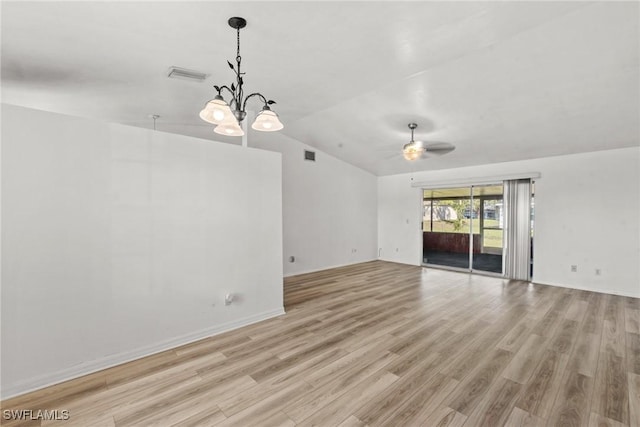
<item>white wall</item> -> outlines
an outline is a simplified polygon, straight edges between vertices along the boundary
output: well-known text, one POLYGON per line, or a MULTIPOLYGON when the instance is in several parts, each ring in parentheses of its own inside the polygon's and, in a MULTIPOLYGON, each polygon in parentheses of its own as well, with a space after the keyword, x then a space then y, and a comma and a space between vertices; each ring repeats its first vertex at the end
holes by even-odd
POLYGON ((280 154, 181 136, 2 105, 2 388, 3 398, 283 313, 281 158, 280 154), (239 295, 235 303, 226 307, 222 300, 228 291, 239 295))
POLYGON ((640 297, 640 147, 622 149, 453 169, 380 177, 378 185, 379 242, 382 259, 415 265, 420 265, 422 246, 420 226, 421 216, 421 190, 410 186, 412 182, 435 182, 527 172, 541 172, 541 177, 535 183, 535 207, 534 282, 630 296, 640 297), (572 273, 569 267, 574 264, 578 266, 578 272, 572 273), (595 275, 595 269, 602 269, 602 276, 595 275))
POLYGON ((249 135, 249 146, 282 152, 283 174, 284 272, 286 276, 377 259, 377 177, 371 174, 279 133, 254 133, 249 135), (304 149, 316 151, 316 162, 304 160, 304 149), (290 255, 295 257, 295 263, 288 262, 290 255))

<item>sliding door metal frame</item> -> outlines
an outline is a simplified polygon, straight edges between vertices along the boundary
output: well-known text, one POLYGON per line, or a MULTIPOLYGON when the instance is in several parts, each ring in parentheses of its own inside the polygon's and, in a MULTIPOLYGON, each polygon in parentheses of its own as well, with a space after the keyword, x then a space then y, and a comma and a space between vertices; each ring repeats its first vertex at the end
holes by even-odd
MULTIPOLYGON (((503 233, 502 252, 503 265, 501 274, 488 271, 475 269, 473 267, 473 249, 474 245, 473 228, 473 212, 474 188, 479 187, 493 185, 501 185, 493 181, 492 183, 471 184, 467 186, 456 187, 459 188, 469 187, 469 197, 464 197, 460 196, 454 197, 430 198, 431 202, 431 212, 430 223, 432 232, 433 226, 433 200, 469 200, 470 219, 469 226, 469 259, 468 268, 460 268, 437 264, 432 264, 421 262, 421 264, 429 267, 445 269, 446 270, 479 274, 494 277, 504 277, 504 258, 505 256, 504 237, 503 233)), ((430 188, 422 188, 421 197, 421 202, 424 210, 424 191, 430 188)), ((490 198, 496 198, 500 196, 495 195, 490 198)), ((480 196, 481 204, 484 198, 480 196)), ((445 187, 449 189, 454 187, 445 187)), ((504 189, 502 196, 504 198, 504 189)), ((424 242, 423 244, 423 252, 424 250, 424 242)))

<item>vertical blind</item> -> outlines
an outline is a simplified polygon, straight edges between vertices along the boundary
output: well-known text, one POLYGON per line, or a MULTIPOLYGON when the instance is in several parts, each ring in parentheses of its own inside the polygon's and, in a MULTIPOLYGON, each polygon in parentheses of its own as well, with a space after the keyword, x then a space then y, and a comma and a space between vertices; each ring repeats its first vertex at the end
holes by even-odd
POLYGON ((531 236, 530 210, 531 202, 531 179, 525 179, 504 180, 505 229, 504 242, 505 247, 504 254, 504 273, 507 278, 519 280, 530 280, 531 236))

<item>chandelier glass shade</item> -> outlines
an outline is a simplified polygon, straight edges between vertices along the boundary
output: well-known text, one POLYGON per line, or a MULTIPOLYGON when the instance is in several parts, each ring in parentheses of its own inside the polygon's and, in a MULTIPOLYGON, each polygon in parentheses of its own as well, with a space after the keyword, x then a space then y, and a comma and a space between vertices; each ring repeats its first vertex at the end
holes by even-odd
POLYGON ((225 123, 221 123, 214 128, 214 132, 222 135, 229 136, 243 136, 245 133, 235 119, 233 121, 229 121, 225 123))
POLYGON ((265 131, 269 132, 276 131, 283 129, 283 124, 279 121, 278 116, 275 112, 271 111, 269 107, 265 106, 261 112, 257 116, 252 126, 253 129, 261 131, 265 131))
POLYGON ((215 125, 219 125, 231 117, 233 117, 233 113, 228 105, 220 95, 217 95, 214 99, 210 100, 205 106, 205 107, 200 113, 201 119, 205 121, 215 125))
POLYGON ((233 70, 236 76, 236 81, 229 86, 225 85, 221 86, 213 85, 218 94, 211 100, 207 102, 199 114, 201 119, 216 126, 213 132, 228 136, 241 136, 245 134, 239 123, 246 117, 246 105, 248 100, 252 98, 258 98, 263 104, 262 110, 257 116, 251 127, 256 130, 269 132, 281 130, 284 126, 280 121, 277 114, 271 110, 270 106, 276 103, 272 100, 269 100, 260 93, 252 93, 245 97, 243 89, 244 81, 243 77, 245 73, 241 72, 240 37, 240 29, 246 27, 246 20, 240 17, 233 17, 228 20, 228 24, 237 31, 237 45, 236 66, 227 60, 228 66, 233 70), (230 102, 225 101, 222 95, 223 90, 231 95, 230 102))

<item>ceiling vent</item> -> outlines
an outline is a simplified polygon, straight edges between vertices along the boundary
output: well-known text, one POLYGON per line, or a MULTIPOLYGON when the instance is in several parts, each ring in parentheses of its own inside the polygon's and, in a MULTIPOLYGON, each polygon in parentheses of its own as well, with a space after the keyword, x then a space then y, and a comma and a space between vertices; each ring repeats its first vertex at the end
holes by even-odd
POLYGON ((307 150, 305 150, 304 153, 304 159, 310 161, 314 161, 315 163, 315 152, 307 150))
POLYGON ((174 78, 201 82, 205 80, 208 76, 207 74, 200 72, 186 69, 178 67, 173 66, 169 68, 167 76, 170 78, 174 78))

